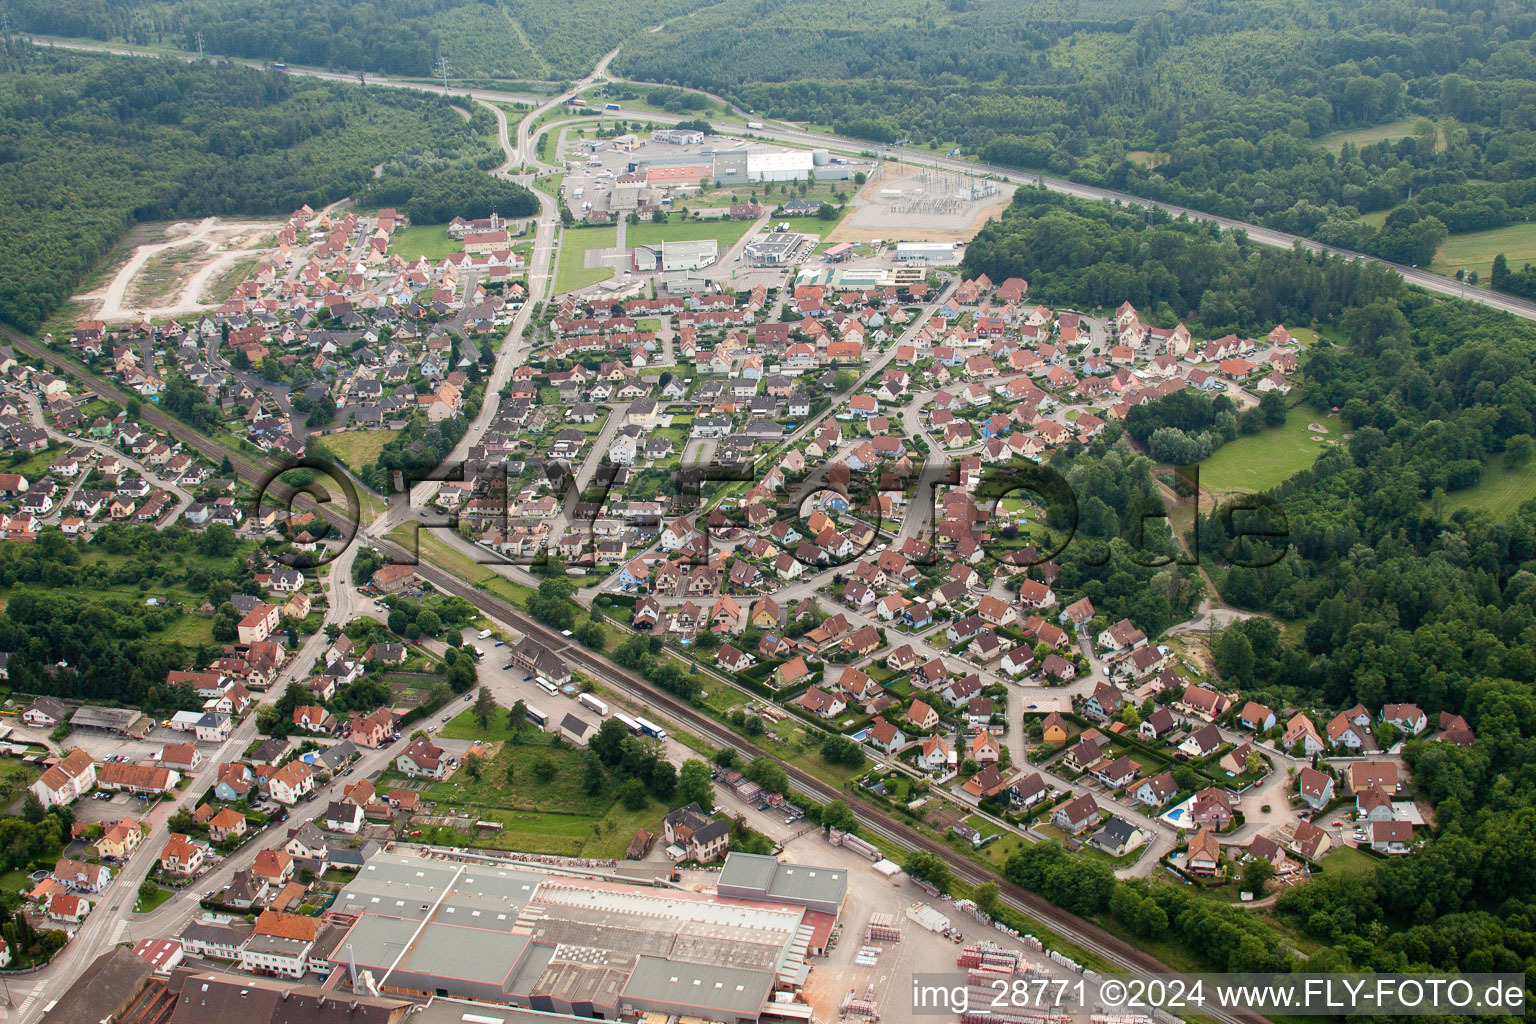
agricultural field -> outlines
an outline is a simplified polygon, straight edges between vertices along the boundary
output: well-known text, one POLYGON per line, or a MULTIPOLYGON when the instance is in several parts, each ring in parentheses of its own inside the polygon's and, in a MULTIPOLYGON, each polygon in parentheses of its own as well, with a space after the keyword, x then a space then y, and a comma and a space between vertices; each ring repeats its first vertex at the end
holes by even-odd
POLYGON ((408 261, 424 256, 430 261, 437 262, 454 253, 461 252, 463 247, 461 242, 448 236, 445 224, 428 224, 424 225, 415 225, 395 230, 390 239, 389 251, 408 261))
POLYGON ((1536 262, 1536 223, 1523 223, 1489 230, 1452 235, 1441 245, 1430 268, 1436 272, 1453 277, 1460 270, 1476 271, 1486 282, 1494 259, 1500 253, 1504 253, 1511 269, 1517 269, 1530 262, 1536 262))
POLYGON ((1328 443, 1342 443, 1343 423, 1335 416, 1320 418, 1306 406, 1292 409, 1284 426, 1262 430, 1259 434, 1243 436, 1223 446, 1200 466, 1200 482, 1203 489, 1214 494, 1262 491, 1278 484, 1300 470, 1309 468, 1328 443), (1317 434, 1308 428, 1315 422, 1319 422, 1328 430, 1326 435, 1317 434))
MULTIPOLYGON (((610 266, 585 267, 586 254, 592 250, 614 249, 617 245, 617 226, 566 230, 562 233, 554 293, 558 295, 577 290, 607 280, 613 276, 614 268, 610 266)), ((639 244, 636 238, 627 237, 628 245, 639 244)))

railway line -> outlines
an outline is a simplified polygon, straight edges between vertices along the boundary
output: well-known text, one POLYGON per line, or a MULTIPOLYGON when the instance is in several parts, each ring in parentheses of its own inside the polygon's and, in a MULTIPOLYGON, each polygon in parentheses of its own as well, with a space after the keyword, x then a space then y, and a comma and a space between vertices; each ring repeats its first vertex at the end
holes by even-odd
MULTIPOLYGON (((416 565, 416 573, 436 588, 469 601, 488 616, 513 626, 597 678, 646 703, 698 735, 749 758, 764 754, 733 732, 675 696, 605 658, 571 642, 569 638, 504 601, 470 585, 423 560, 416 565)), ((976 864, 958 857, 952 848, 905 825, 881 809, 856 798, 855 802, 861 826, 905 848, 923 850, 943 858, 954 875, 973 885, 989 881, 999 883, 1001 900, 1012 908, 1043 921, 1064 937, 1124 971, 1163 974, 1171 972, 1167 965, 1101 927, 1068 912, 976 864)), ((789 763, 780 761, 795 788, 824 802, 850 795, 789 763)), ((1223 1024, 1269 1024, 1263 1016, 1211 1010, 1207 1014, 1223 1024)), ((403 561, 411 556, 404 549, 388 541, 374 543, 386 556, 403 561)))
MULTIPOLYGON (((371 543, 393 561, 415 564, 415 573, 441 591, 467 600, 487 616, 510 625, 574 663, 595 678, 651 706, 718 746, 727 747, 748 758, 764 754, 739 736, 685 702, 600 655, 586 649, 507 602, 469 584, 391 541, 380 539, 371 543)), ((974 863, 957 856, 952 848, 907 826, 882 809, 855 798, 860 824, 874 833, 907 849, 920 849, 943 858, 956 876, 973 885, 989 881, 999 883, 1001 900, 1015 910, 1044 921, 1061 936, 1125 971, 1166 974, 1170 969, 1155 958, 1099 926, 1062 909, 974 863)), ((139 417, 213 460, 228 458, 238 477, 255 486, 267 485, 279 467, 252 460, 233 452, 183 422, 146 404, 139 417)), ((18 348, 79 379, 99 395, 125 405, 130 396, 79 363, 2 326, 0 332, 18 348)), ((789 763, 780 761, 796 789, 823 802, 850 795, 789 763)), ((1207 1014, 1223 1024, 1270 1024, 1263 1016, 1211 1010, 1207 1014)), ((343 510, 322 503, 315 510, 345 533, 357 527, 343 510)), ((288 501, 292 491, 274 480, 270 489, 274 496, 288 501)))

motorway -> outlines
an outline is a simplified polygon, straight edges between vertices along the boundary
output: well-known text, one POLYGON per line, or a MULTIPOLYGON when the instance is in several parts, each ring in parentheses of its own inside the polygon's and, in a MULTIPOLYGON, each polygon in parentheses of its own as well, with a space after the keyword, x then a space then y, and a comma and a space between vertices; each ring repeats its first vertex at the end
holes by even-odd
MULTIPOLYGON (((1086 199, 1106 200, 1136 207, 1162 210, 1173 216, 1215 223, 1226 229, 1245 232, 1252 241, 1279 248, 1303 247, 1311 251, 1379 264, 1395 271, 1409 283, 1440 295, 1457 297, 1528 319, 1536 319, 1536 303, 1478 287, 1466 285, 1426 270, 1399 264, 1258 225, 1069 180, 969 160, 925 154, 909 163, 991 176, 1013 184, 1037 186, 1086 199)), ((902 159, 902 152, 870 141, 805 130, 786 123, 765 121, 762 129, 752 129, 751 134, 762 139, 859 152, 884 149, 889 158, 902 159)), ((491 90, 456 90, 426 83, 374 79, 374 85, 467 96, 491 104, 540 102, 537 98, 491 90)), ((527 129, 539 114, 597 81, 609 79, 605 71, 618 50, 605 54, 591 73, 569 90, 550 100, 519 124, 519 152, 526 153, 527 129)), ((133 56, 158 57, 162 55, 119 45, 96 44, 33 38, 34 44, 133 56)), ((695 119, 697 115, 677 115, 624 110, 625 118, 666 124, 695 119)), ((357 75, 288 66, 287 73, 356 83, 357 75)), ((741 133, 741 124, 719 120, 712 123, 723 132, 741 133)), ((261 62, 237 61, 252 67, 265 68, 261 62)), ((195 54, 182 59, 196 60, 195 54)))

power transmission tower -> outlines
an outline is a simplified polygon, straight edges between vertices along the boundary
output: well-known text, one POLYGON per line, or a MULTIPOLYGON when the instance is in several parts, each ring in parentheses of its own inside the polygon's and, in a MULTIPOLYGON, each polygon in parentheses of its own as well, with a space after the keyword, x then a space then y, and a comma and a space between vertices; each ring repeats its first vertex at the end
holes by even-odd
POLYGON ((202 32, 198 30, 196 37, 197 48, 200 62, 204 56, 204 37, 202 32))
POLYGON ((448 79, 450 68, 446 58, 440 58, 438 63, 437 72, 443 83, 443 89, 446 96, 448 91, 448 79))

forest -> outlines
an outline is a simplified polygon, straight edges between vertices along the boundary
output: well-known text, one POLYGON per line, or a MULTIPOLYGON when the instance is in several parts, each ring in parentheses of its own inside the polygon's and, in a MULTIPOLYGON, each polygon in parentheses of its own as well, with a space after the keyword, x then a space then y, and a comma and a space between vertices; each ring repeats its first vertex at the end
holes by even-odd
POLYGON ((280 5, 255 0, 9 0, 11 26, 31 32, 197 51, 199 32, 205 52, 242 58, 402 76, 433 77, 440 59, 448 61, 453 76, 559 80, 585 76, 601 56, 635 34, 708 4, 706 0, 493 0, 288 0, 280 5))
POLYGON ((1349 308, 1399 296, 1405 289, 1401 276, 1380 265, 1255 244, 1241 233, 1223 232, 1213 224, 1173 218, 1164 212, 1078 199, 1036 188, 1020 188, 1000 220, 986 224, 967 248, 962 269, 967 278, 985 273, 995 281, 1018 275, 1029 281, 1031 297, 1049 305, 1090 308, 1130 301, 1150 323, 1168 327, 1182 319, 1200 337, 1216 337, 1226 333, 1263 334, 1279 322, 1294 326, 1332 320, 1349 308))
POLYGON ((1014 4, 1009 0, 852 0, 830 5, 804 0, 725 0, 625 47, 613 66, 634 78, 711 90, 761 114, 820 125, 872 141, 943 152, 954 145, 991 163, 1044 172, 1292 232, 1407 264, 1427 265, 1447 234, 1522 222, 1536 211, 1536 11, 1516 0, 1347 3, 1342 0, 1198 0, 1171 11, 1149 3, 1014 4), (1385 124, 1399 125, 1390 138, 1326 145, 1329 134, 1385 124), (1379 224, 1360 216, 1389 211, 1379 224))
MULTIPOLYGON (((1286 705, 1416 702, 1433 720, 1441 710, 1463 715, 1478 737, 1472 749, 1414 739, 1404 752, 1417 786, 1437 810, 1433 840, 1413 856, 1384 863, 1362 878, 1325 877, 1281 895, 1280 917, 1324 947, 1310 956, 1309 969, 1525 970, 1536 950, 1536 888, 1525 866, 1536 849, 1536 809, 1530 796, 1536 776, 1536 502, 1495 515, 1466 509, 1447 511, 1446 495, 1472 485, 1493 467, 1523 470, 1536 448, 1536 325, 1475 306, 1411 294, 1352 310, 1341 319, 1349 343, 1315 351, 1306 365, 1309 403, 1318 410, 1338 407, 1351 435, 1346 447, 1325 452, 1314 466, 1264 495, 1281 509, 1290 538, 1273 565, 1259 569, 1220 565, 1213 573, 1227 602, 1266 614, 1225 632, 1213 647, 1219 669, 1248 695, 1286 705)), ((1215 511, 1201 523, 1200 545, 1210 559, 1234 537, 1215 511)), ((1265 541, 1238 540, 1237 549, 1265 553, 1265 541)))
POLYGON ((375 90, 236 67, 98 56, 39 48, 13 37, 0 45, 0 247, 8 256, 0 268, 0 320, 33 331, 109 253, 135 222, 232 214, 285 215, 306 202, 317 209, 373 183, 373 166, 412 152, 452 166, 475 166, 494 146, 494 118, 479 108, 468 123, 443 99, 405 90, 375 90))

